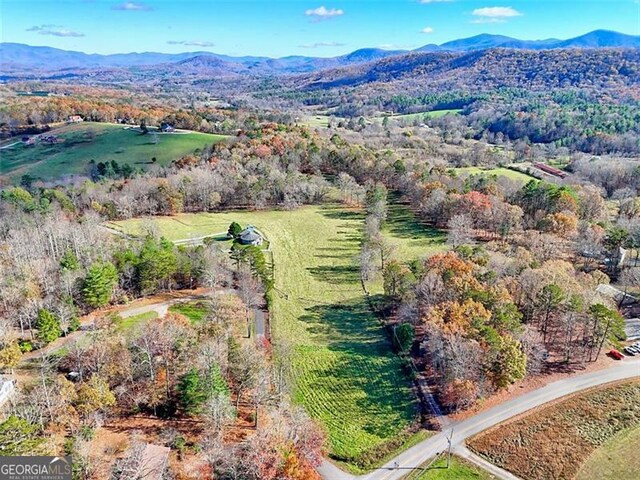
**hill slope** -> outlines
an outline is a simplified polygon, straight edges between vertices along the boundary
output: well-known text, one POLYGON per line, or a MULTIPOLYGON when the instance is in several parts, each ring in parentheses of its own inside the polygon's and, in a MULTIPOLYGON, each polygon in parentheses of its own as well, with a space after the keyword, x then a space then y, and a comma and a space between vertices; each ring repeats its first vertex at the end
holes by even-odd
MULTIPOLYGON (((126 68, 156 66, 183 62, 195 58, 205 58, 221 62, 215 69, 219 74, 234 73, 278 74, 311 72, 329 68, 336 68, 375 61, 408 53, 406 50, 387 50, 376 48, 364 48, 344 55, 328 58, 300 56, 289 56, 276 59, 257 56, 235 57, 202 51, 171 54, 151 52, 104 55, 62 50, 44 46, 32 46, 15 43, 0 43, 0 63, 4 73, 14 73, 35 71, 46 72, 74 69, 126 68)), ((633 36, 611 31, 597 30, 581 36, 566 40, 549 39, 545 40, 521 40, 505 36, 484 34, 464 39, 455 40, 439 45, 426 45, 415 50, 417 52, 469 52, 495 48, 505 48, 523 50, 541 50, 567 48, 602 48, 609 47, 640 48, 640 36, 633 36)))

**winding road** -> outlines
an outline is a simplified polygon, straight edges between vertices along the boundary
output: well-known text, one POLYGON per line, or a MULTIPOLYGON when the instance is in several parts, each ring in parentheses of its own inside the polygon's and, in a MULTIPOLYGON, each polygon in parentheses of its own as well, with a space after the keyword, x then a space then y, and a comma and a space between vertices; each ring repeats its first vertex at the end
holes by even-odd
POLYGON ((427 461, 448 448, 447 437, 451 435, 452 450, 461 456, 481 465, 499 478, 512 479, 517 478, 476 456, 465 447, 465 440, 489 428, 542 405, 580 391, 608 383, 640 376, 640 360, 627 359, 620 363, 606 369, 568 378, 554 382, 462 421, 450 424, 447 429, 423 441, 394 458, 380 468, 361 476, 355 476, 343 471, 326 459, 318 470, 323 480, 399 480, 413 469, 418 468, 427 461))

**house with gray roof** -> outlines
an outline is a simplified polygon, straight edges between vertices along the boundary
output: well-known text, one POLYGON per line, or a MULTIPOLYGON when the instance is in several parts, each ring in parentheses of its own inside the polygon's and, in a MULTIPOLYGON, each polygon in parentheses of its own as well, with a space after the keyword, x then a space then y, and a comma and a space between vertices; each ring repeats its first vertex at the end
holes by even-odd
POLYGON ((241 232, 238 237, 241 244, 247 245, 260 246, 263 242, 263 238, 261 234, 257 231, 253 225, 249 225, 246 229, 241 232))

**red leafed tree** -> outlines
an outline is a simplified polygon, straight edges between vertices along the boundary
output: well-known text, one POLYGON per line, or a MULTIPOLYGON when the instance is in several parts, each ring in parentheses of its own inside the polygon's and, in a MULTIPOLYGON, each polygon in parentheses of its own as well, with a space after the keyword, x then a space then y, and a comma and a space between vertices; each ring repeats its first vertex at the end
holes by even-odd
POLYGON ((455 379, 446 385, 441 394, 441 400, 443 405, 453 410, 465 409, 474 404, 475 400, 478 398, 479 390, 478 385, 471 380, 455 379))

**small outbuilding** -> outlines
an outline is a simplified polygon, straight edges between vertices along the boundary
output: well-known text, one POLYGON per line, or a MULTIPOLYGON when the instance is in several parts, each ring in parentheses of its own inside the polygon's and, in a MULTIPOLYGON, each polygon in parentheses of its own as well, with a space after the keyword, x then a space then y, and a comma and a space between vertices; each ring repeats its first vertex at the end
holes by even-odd
POLYGON ((83 122, 83 118, 79 115, 70 115, 68 118, 67 122, 70 123, 78 123, 83 122))
POLYGON ((263 241, 262 235, 256 230, 254 226, 250 225, 238 235, 239 242, 245 245, 250 245, 257 246, 262 245, 263 241))

